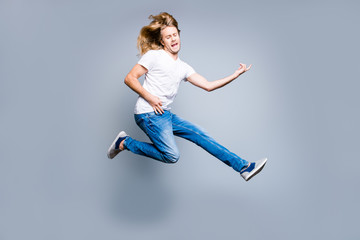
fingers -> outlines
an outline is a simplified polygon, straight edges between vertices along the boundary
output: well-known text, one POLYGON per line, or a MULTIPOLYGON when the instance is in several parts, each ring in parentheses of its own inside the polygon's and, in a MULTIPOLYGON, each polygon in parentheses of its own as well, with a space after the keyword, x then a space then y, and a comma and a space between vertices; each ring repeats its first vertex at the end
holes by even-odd
POLYGON ((164 110, 162 108, 162 104, 159 98, 160 103, 159 101, 159 104, 157 105, 157 109, 160 114, 163 114, 164 112, 164 110))
POLYGON ((155 96, 151 96, 153 97, 149 100, 149 102, 153 109, 156 115, 159 114, 163 114, 164 112, 164 110, 162 108, 162 103, 159 97, 155 96))
POLYGON ((247 64, 240 63, 240 65, 239 70, 243 70, 245 72, 249 70, 250 70, 250 69, 252 65, 251 63, 247 68, 246 65, 247 64))
POLYGON ((161 108, 163 107, 158 107, 157 109, 160 114, 163 114, 164 112, 165 111, 161 108))
POLYGON ((251 63, 247 69, 246 67, 246 71, 250 70, 250 69, 252 65, 251 63))
POLYGON ((161 106, 161 104, 157 104, 159 105, 155 105, 153 108, 156 115, 159 114, 163 114, 164 112, 164 111, 161 106))
POLYGON ((160 107, 153 107, 154 111, 156 115, 159 114, 163 114, 164 112, 164 110, 160 107))

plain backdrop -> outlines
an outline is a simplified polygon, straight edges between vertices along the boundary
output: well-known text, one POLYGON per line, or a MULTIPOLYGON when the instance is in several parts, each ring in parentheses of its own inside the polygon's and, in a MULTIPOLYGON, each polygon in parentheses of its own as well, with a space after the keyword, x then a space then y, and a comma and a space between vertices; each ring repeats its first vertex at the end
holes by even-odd
POLYGON ((359 75, 360 35, 358 30, 360 4, 356 1, 162 1, 76 0, 72 1, 18 0, 0 0, 0 240, 45 239, 62 240, 133 239, 360 239, 358 222, 360 197, 359 156, 359 75), (182 139, 176 139, 182 156, 174 165, 165 164, 124 151, 112 160, 107 159, 106 151, 118 132, 124 130, 138 140, 149 141, 133 120, 133 109, 137 96, 123 83, 123 79, 138 60, 136 40, 141 27, 149 23, 148 15, 168 12, 178 19, 182 43, 180 58, 211 81, 232 74, 240 62, 253 65, 252 69, 224 88, 208 93, 187 83, 182 83, 172 111, 206 129, 215 139, 240 156, 250 161, 268 157, 268 164, 260 174, 247 183, 233 170, 197 146, 182 139))

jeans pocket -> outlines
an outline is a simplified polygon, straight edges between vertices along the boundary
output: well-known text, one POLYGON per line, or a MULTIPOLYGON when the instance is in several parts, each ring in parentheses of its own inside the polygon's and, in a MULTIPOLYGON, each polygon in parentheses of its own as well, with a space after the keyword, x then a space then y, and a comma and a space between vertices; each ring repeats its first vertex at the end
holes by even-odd
POLYGON ((146 131, 151 130, 149 131, 154 132, 154 128, 156 124, 156 115, 149 115, 145 117, 144 122, 144 127, 148 130, 146 131))
POLYGON ((135 115, 135 118, 134 116, 136 124, 139 126, 140 126, 140 125, 143 121, 143 117, 139 117, 135 115))
POLYGON ((139 127, 147 134, 145 123, 145 121, 146 115, 142 114, 135 114, 134 117, 135 121, 138 126, 139 127))
POLYGON ((147 118, 150 118, 148 119, 152 118, 156 118, 160 115, 158 114, 157 114, 154 112, 150 112, 145 114, 147 118))
POLYGON ((135 114, 134 116, 136 124, 148 135, 149 133, 150 132, 148 131, 153 132, 153 124, 149 117, 150 116, 146 113, 142 114, 135 114))

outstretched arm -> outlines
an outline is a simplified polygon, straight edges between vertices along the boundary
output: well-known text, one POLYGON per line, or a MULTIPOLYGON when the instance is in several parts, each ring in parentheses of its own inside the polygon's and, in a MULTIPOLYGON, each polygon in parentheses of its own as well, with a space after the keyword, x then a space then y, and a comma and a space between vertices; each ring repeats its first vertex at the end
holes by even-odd
POLYGON ((159 113, 164 113, 164 111, 161 106, 162 106, 161 100, 156 96, 153 95, 143 88, 138 79, 147 72, 147 69, 141 65, 140 64, 136 64, 133 68, 127 75, 124 80, 125 84, 147 101, 153 108, 156 114, 159 113))
POLYGON ((221 79, 213 81, 209 81, 198 73, 193 74, 187 78, 188 81, 194 85, 203 89, 209 92, 222 87, 234 80, 242 74, 250 69, 252 65, 250 64, 249 68, 248 66, 247 68, 245 64, 240 63, 240 67, 231 75, 221 79))

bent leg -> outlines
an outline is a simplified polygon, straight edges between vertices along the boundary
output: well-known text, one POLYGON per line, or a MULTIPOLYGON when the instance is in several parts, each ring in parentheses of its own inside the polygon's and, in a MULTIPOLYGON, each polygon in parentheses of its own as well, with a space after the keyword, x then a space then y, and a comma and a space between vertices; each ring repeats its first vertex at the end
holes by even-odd
POLYGON ((133 153, 145 156, 167 163, 174 163, 178 161, 180 155, 174 138, 171 119, 169 111, 165 111, 165 113, 161 115, 156 115, 155 113, 135 114, 135 120, 137 124, 146 134, 150 139, 152 143, 141 142, 129 137, 124 141, 124 147, 133 153))
POLYGON ((174 114, 172 114, 173 131, 175 135, 186 139, 193 142, 226 164, 232 167, 235 171, 240 172, 241 169, 249 164, 249 162, 241 158, 235 154, 231 152, 223 146, 218 143, 203 130, 198 126, 192 123, 181 118, 174 114))

